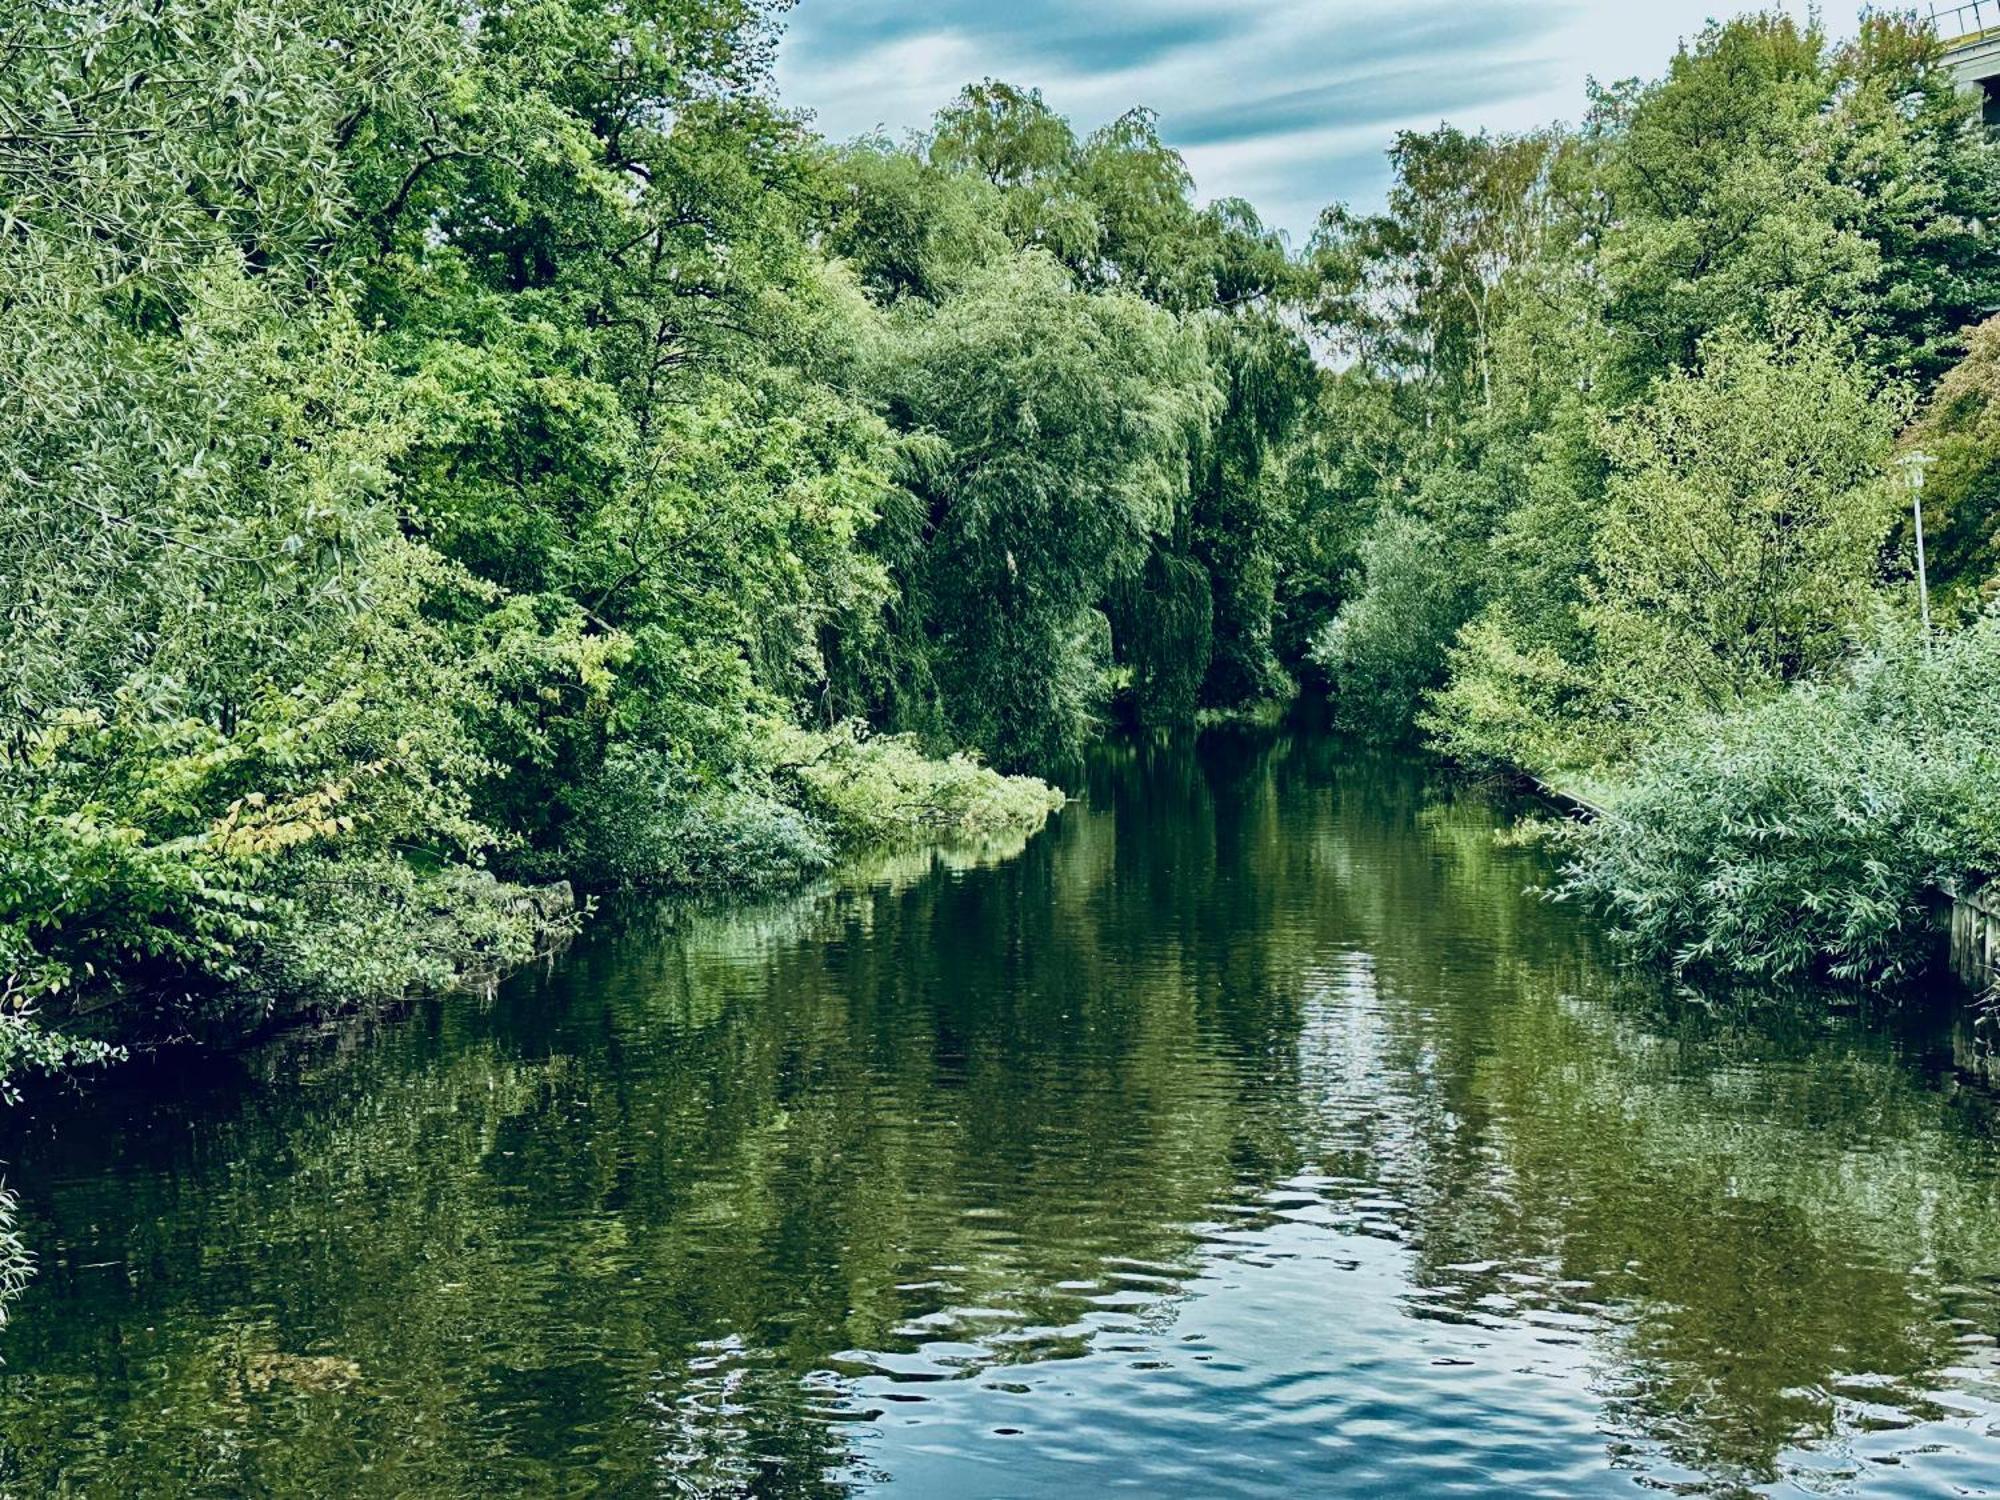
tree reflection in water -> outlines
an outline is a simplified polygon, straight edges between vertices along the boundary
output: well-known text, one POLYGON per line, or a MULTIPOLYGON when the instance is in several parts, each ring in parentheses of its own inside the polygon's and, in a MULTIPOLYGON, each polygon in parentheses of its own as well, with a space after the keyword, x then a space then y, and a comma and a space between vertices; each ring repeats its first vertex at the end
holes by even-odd
POLYGON ((1825 996, 1676 998, 1609 967, 1583 915, 1535 897, 1539 858, 1491 837, 1505 810, 1410 763, 1311 735, 1211 734, 1202 741, 1107 746, 1080 776, 1084 796, 1028 847, 904 855, 792 900, 736 910, 657 908, 611 919, 553 971, 371 1025, 293 1037, 226 1064, 171 1058, 13 1122, 4 1150, 41 1265, 4 1340, 0 1475, 20 1494, 840 1494, 891 1477, 916 1492, 1083 1493, 1119 1477, 1159 1492, 1363 1492, 1398 1479, 1558 1493, 1629 1491, 1635 1476, 1714 1492, 1779 1483, 1857 1494, 2000 1475, 2000 1211, 1991 1089, 1955 1058, 1950 1022, 1858 1012, 1825 996))

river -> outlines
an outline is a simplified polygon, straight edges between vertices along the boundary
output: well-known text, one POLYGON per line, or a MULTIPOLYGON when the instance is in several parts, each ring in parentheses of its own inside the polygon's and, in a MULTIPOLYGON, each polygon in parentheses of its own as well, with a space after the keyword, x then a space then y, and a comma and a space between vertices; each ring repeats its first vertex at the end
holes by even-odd
POLYGON ((1686 996, 1613 967, 1586 914, 1536 896, 1546 858, 1493 838, 1512 810, 1410 762, 1314 735, 1243 732, 1100 751, 1067 810, 1025 847, 883 858, 830 888, 766 904, 612 914, 552 969, 374 1021, 288 1034, 233 1058, 169 1057, 14 1114, 0 1146, 39 1268, 0 1339, 0 1491, 105 1496, 975 1496, 2000 1494, 2000 1095, 1951 1007, 1862 1009, 1835 996, 1686 996))

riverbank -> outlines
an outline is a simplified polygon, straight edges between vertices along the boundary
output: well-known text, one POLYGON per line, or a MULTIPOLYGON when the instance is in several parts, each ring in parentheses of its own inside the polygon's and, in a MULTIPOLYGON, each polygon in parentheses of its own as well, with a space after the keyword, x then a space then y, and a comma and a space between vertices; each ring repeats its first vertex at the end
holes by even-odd
POLYGON ((255 921, 241 924, 238 944, 206 955, 202 969, 136 962, 129 970, 90 962, 85 983, 57 986, 40 1006, 13 1011, 11 1030, 39 1038, 1 1053, 27 1073, 102 1059, 121 1051, 183 1045, 225 1049, 275 1028, 466 988, 481 989, 561 949, 580 932, 600 899, 621 893, 653 896, 759 894, 805 884, 849 860, 924 844, 1032 836, 1064 802, 1064 793, 1035 778, 1002 774, 966 755, 926 757, 909 738, 867 735, 849 726, 836 731, 772 730, 772 766, 763 802, 744 792, 699 804, 706 812, 667 830, 636 828, 618 860, 599 864, 591 880, 506 878, 486 868, 426 868, 406 858, 360 862, 326 858, 307 842, 276 862, 244 861, 232 874, 255 921), (676 846, 667 854, 645 842, 665 836, 676 846))
POLYGON ((319 925, 308 934, 282 936, 266 950, 247 955, 239 978, 204 989, 160 990, 123 985, 115 973, 93 989, 65 993, 33 1015, 36 1022, 63 1037, 126 1052, 182 1045, 227 1049, 282 1027, 356 1013, 455 990, 489 990, 511 973, 556 954, 582 930, 593 904, 566 880, 531 886, 500 880, 488 871, 456 869, 400 880, 394 874, 363 887, 329 878, 314 880, 294 894, 319 925), (318 954, 352 954, 360 963, 334 966, 318 954))
MULTIPOLYGON (((375 867, 366 886, 325 867, 307 866, 295 888, 281 894, 307 924, 279 932, 244 957, 234 982, 167 990, 122 986, 111 972, 87 989, 62 989, 39 1013, 17 1008, 0 1020, 0 1096, 15 1102, 30 1079, 81 1072, 180 1046, 212 1054, 244 1049, 275 1033, 328 1021, 362 1021, 418 999, 474 990, 491 994, 507 977, 556 956, 580 935, 605 897, 765 898, 845 869, 863 870, 871 882, 909 883, 938 861, 968 870, 1017 854, 1067 800, 1063 792, 1035 778, 1000 774, 969 756, 925 757, 906 738, 861 736, 851 728, 835 733, 792 731, 781 736, 783 773, 798 791, 797 806, 825 853, 785 865, 737 844, 736 864, 711 867, 710 877, 634 883, 579 892, 567 879, 528 886, 468 868, 418 872, 406 861, 375 867), (754 883, 739 878, 747 864, 769 873, 754 883), (909 858, 925 848, 937 851, 935 861, 909 858)), ((0 1178, 0 1328, 6 1327, 8 1303, 30 1282, 36 1262, 15 1228, 15 1199, 0 1178)))
POLYGON ((1639 956, 1687 972, 1776 980, 1826 978, 1867 988, 1895 989, 1947 966, 1946 912, 1985 888, 2000 868, 2000 823, 1991 749, 2000 724, 1989 685, 2000 672, 2000 622, 1988 618, 1942 638, 1889 630, 1836 671, 1658 729, 1636 753, 1587 785, 1573 775, 1540 778, 1571 799, 1610 814, 1565 827, 1563 890, 1603 914, 1616 935, 1639 956))

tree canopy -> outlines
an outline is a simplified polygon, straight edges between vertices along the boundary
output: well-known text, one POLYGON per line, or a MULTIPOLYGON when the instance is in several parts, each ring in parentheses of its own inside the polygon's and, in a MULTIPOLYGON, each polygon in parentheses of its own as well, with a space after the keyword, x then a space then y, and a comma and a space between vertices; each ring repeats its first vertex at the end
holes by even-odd
POLYGON ((449 974, 444 952, 517 956, 538 941, 523 884, 741 884, 797 877, 862 841, 1039 819, 1047 790, 982 768, 1055 774, 1109 722, 1171 727, 1325 688, 1348 725, 1429 739, 1463 761, 1613 783, 1687 727, 1842 678, 1862 646, 1910 615, 1913 554, 1892 462, 1900 444, 1934 449, 1934 596, 1954 627, 1995 591, 1991 310, 2000 304, 2000 152, 1921 25, 1871 14, 1847 42, 1773 12, 1708 26, 1654 80, 1601 87, 1583 123, 1506 136, 1442 126, 1392 143, 1393 187, 1377 211, 1333 206, 1297 252, 1240 200, 1207 201, 1146 107, 1080 132, 1031 86, 972 82, 912 139, 827 143, 775 96, 776 0, 537 0, 492 11, 448 0, 115 0, 79 9, 31 7, 0 43, 0 977, 11 1013, 109 987, 173 1024, 220 992, 269 1006, 307 995, 390 993, 449 974))

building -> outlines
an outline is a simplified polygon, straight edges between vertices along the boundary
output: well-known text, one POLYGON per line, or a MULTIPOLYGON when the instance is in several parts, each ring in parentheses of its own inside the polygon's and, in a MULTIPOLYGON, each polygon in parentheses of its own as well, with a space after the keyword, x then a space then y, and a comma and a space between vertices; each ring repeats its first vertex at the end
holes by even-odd
POLYGON ((1982 94, 1985 123, 2000 127, 2000 0, 1970 0, 1958 5, 1932 4, 1929 15, 1946 48, 1946 60, 1965 88, 1982 94))

